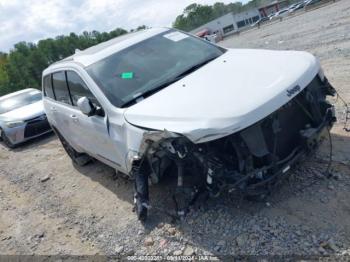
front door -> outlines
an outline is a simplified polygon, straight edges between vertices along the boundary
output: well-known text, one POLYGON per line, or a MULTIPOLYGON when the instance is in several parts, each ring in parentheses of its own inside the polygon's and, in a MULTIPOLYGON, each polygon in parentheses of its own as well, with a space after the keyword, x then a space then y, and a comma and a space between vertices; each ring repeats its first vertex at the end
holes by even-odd
MULTIPOLYGON (((117 168, 121 165, 122 158, 115 143, 109 135, 108 128, 108 116, 103 113, 89 117, 81 112, 77 106, 78 99, 85 96, 96 106, 101 107, 100 104, 76 71, 63 71, 59 74, 64 74, 66 81, 66 89, 70 98, 70 102, 65 102, 64 109, 60 104, 57 108, 57 114, 61 115, 64 122, 65 132, 68 141, 82 149, 85 152, 117 168)), ((53 87, 56 93, 56 87, 60 84, 55 81, 56 77, 54 72, 53 77, 53 87)))

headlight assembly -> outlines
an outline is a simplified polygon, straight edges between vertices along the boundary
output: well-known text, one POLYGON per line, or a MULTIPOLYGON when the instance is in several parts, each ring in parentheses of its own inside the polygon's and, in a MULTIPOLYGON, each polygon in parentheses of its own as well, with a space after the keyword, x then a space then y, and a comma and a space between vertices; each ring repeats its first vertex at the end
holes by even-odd
POLYGON ((11 122, 6 122, 5 125, 9 128, 14 128, 20 126, 24 124, 24 121, 9 121, 11 122))

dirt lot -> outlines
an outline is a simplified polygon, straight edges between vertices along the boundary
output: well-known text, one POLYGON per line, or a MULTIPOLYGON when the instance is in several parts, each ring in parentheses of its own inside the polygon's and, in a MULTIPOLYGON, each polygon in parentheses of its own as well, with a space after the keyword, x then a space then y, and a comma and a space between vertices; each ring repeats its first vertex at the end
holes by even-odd
MULTIPOLYGON (((327 141, 317 155, 292 172, 291 178, 264 202, 252 203, 235 196, 225 196, 207 201, 199 201, 184 221, 174 221, 161 210, 152 210, 148 222, 144 225, 140 224, 132 211, 132 183, 114 175, 113 170, 97 161, 83 168, 73 166, 57 139, 52 135, 34 141, 14 150, 8 150, 0 144, 0 254, 39 254, 48 255, 61 254, 81 255, 107 254, 111 255, 126 254, 180 254, 189 255, 196 254, 273 255, 280 254, 297 255, 350 254, 350 135, 343 131, 340 122, 332 131, 334 155, 332 178, 326 179, 323 174, 326 167, 329 147, 327 141)), ((350 101, 349 79, 350 73, 350 1, 343 0, 319 9, 300 14, 292 18, 243 33, 225 40, 221 45, 229 47, 307 50, 319 57, 328 78, 346 100, 350 101)), ((166 182, 151 189, 151 197, 154 205, 165 209, 169 193, 166 182)), ((343 116, 339 99, 336 104, 341 122, 343 116)))

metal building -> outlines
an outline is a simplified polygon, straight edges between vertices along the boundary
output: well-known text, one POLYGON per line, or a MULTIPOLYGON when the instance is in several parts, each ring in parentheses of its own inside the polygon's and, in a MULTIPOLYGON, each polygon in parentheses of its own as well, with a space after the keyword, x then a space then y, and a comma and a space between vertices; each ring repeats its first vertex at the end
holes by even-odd
POLYGON ((210 34, 214 33, 218 34, 223 37, 233 33, 237 32, 246 27, 254 23, 260 19, 260 12, 256 9, 252 9, 237 14, 229 13, 223 16, 209 22, 191 31, 192 34, 197 34, 201 32, 207 32, 210 34))
POLYGON ((221 37, 224 37, 230 34, 237 32, 259 20, 262 17, 266 17, 277 12, 282 9, 288 6, 292 0, 274 0, 268 4, 255 9, 254 8, 237 14, 229 13, 223 16, 209 22, 191 31, 192 34, 196 34, 199 36, 215 33, 221 37))

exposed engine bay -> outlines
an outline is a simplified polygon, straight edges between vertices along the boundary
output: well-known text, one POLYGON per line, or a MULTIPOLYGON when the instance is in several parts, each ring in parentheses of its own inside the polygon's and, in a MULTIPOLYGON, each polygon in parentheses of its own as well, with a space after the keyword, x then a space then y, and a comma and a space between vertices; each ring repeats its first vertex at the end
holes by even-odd
POLYGON ((176 211, 178 215, 184 215, 198 193, 205 191, 212 196, 217 196, 224 191, 230 192, 234 191, 246 196, 254 197, 267 195, 277 182, 286 177, 290 168, 304 156, 314 151, 322 140, 328 135, 331 127, 336 120, 333 106, 325 100, 327 95, 334 96, 335 91, 326 78, 322 81, 317 75, 308 86, 302 90, 290 90, 291 96, 298 92, 288 103, 263 119, 247 128, 225 137, 208 142, 196 144, 184 136, 165 131, 150 131, 144 136, 143 147, 143 155, 135 158, 132 164, 132 175, 135 179, 135 208, 140 220, 145 220, 150 206, 149 193, 149 182, 156 185, 163 177, 174 174, 177 180, 177 186, 174 193, 174 200, 176 204, 176 211))

